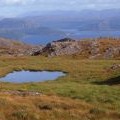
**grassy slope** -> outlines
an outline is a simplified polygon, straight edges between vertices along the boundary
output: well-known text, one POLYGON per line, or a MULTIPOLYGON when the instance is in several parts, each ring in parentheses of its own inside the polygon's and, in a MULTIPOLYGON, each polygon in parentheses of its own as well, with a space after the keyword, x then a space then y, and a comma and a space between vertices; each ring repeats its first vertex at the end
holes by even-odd
POLYGON ((6 90, 33 90, 42 92, 47 96, 36 97, 29 96, 25 97, 14 96, 10 96, 0 95, 0 106, 1 116, 0 114, 2 120, 57 120, 55 119, 66 120, 70 119, 73 120, 86 120, 90 119, 97 120, 120 120, 120 86, 118 85, 113 86, 105 85, 99 85, 95 83, 107 80, 110 78, 120 76, 120 71, 116 70, 117 71, 110 71, 106 70, 112 65, 116 63, 120 64, 120 60, 81 60, 78 58, 72 58, 58 57, 54 58, 34 57, 23 57, 19 58, 11 57, 0 57, 0 77, 14 70, 28 69, 33 70, 59 70, 63 71, 68 72, 67 76, 59 79, 55 81, 51 81, 40 83, 19 84, 1 83, 1 91, 6 90), (45 108, 36 108, 36 103, 40 106, 45 104, 45 108), (4 109, 5 105, 8 110, 8 112, 4 109), (63 106, 67 106, 68 107, 67 111, 63 106), (19 101, 21 101, 25 104, 20 104, 19 101), (24 116, 24 109, 26 113, 24 116), (10 116, 7 119, 6 116, 10 116), (44 97, 46 98, 44 102, 44 97))

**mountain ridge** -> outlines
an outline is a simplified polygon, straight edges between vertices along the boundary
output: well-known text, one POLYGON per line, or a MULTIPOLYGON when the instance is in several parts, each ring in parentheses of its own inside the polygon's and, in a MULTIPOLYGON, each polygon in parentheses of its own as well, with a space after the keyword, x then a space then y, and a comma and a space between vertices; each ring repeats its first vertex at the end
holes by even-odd
MULTIPOLYGON (((120 9, 110 9, 112 10, 94 11, 89 11, 89 10, 78 12, 80 11, 65 11, 67 12, 60 11, 54 12, 56 11, 49 12, 45 14, 44 15, 44 11, 41 15, 39 12, 34 16, 34 12, 30 14, 26 17, 6 18, 0 20, 0 36, 3 37, 13 39, 20 40, 27 43, 26 40, 27 42, 26 38, 29 36, 41 36, 38 38, 44 39, 47 41, 47 37, 46 40, 45 38, 48 34, 48 42, 52 40, 53 39, 59 39, 67 37, 68 34, 72 34, 68 37, 72 37, 73 36, 74 39, 82 36, 81 34, 78 36, 77 37, 76 33, 82 33, 82 31, 98 31, 98 36, 96 37, 104 36, 104 33, 100 34, 99 35, 99 31, 120 31, 120 22, 119 24, 120 18, 120 9), (50 39, 51 37, 52 36, 57 36, 54 38, 50 39)), ((106 37, 112 36, 113 37, 120 36, 120 33, 119 33, 112 35, 109 32, 105 34, 106 37)), ((88 32, 88 36, 89 38, 89 34, 88 32)), ((94 39, 94 34, 93 37, 94 39)))

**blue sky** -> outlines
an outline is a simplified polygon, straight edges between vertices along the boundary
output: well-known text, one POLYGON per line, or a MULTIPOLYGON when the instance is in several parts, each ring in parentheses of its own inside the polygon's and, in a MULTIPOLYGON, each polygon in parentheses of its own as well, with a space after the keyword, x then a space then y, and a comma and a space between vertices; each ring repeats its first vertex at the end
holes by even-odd
POLYGON ((120 8, 120 0, 0 0, 0 16, 17 16, 21 14, 22 14, 32 11, 41 11, 58 10, 72 10, 79 11, 85 9, 100 9, 98 10, 107 9, 116 8, 120 8))

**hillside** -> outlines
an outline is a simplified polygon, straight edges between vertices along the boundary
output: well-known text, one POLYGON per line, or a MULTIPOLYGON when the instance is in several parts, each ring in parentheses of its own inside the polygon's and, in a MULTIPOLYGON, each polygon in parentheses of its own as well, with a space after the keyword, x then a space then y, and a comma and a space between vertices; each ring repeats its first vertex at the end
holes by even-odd
POLYGON ((93 59, 100 58, 107 59, 116 58, 120 58, 120 39, 110 38, 100 38, 96 39, 80 40, 74 40, 70 38, 65 38, 60 40, 54 41, 45 45, 37 45, 39 46, 30 45, 20 42, 13 40, 2 38, 0 38, 0 55, 21 56, 37 56, 39 55, 51 57, 58 56, 70 56, 68 55, 75 57, 86 58, 93 59))
POLYGON ((0 55, 4 55, 15 56, 21 56, 30 55, 33 53, 31 52, 35 52, 38 48, 39 50, 43 47, 41 46, 32 46, 15 40, 6 39, 4 38, 0 38, 0 55))
MULTIPOLYGON (((3 120, 66 120, 70 120, 71 118, 74 120, 120 120, 120 60, 107 60, 108 58, 116 58, 120 57, 120 39, 101 38, 94 40, 86 40, 78 41, 68 38, 63 39, 51 42, 45 46, 33 46, 27 45, 23 43, 14 41, 9 39, 0 38, 0 52, 2 49, 5 53, 1 52, 0 55, 7 55, 5 56, 0 56, 0 77, 6 76, 10 73, 16 71, 27 70, 34 71, 34 72, 47 70, 50 71, 62 71, 66 73, 66 75, 55 80, 40 82, 20 83, 22 84, 17 83, 1 82, 0 91, 0 108, 1 114, 0 119, 3 120), (92 60, 91 58, 100 58, 98 57, 107 58, 107 59, 101 60, 92 60), (80 59, 82 58, 89 58, 91 59, 80 59), (49 57, 40 56, 42 55, 48 56, 49 57), (35 55, 37 56, 30 56, 35 55)), ((31 77, 34 79, 34 75, 32 76, 27 76, 28 78, 31 77)), ((20 75, 20 81, 22 81, 22 77, 20 75)))

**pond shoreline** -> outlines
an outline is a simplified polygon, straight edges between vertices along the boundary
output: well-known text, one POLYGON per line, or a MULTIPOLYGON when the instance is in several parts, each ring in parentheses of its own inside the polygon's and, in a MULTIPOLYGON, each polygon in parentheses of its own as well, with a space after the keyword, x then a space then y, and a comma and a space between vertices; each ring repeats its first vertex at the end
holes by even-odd
POLYGON ((66 74, 64 72, 60 71, 49 71, 51 70, 47 71, 44 71, 40 70, 42 71, 34 70, 18 70, 16 71, 17 70, 13 71, 2 77, 0 77, 0 81, 5 82, 3 81, 10 83, 31 83, 38 82, 42 82, 50 80, 55 80, 61 77, 64 77, 66 74))

